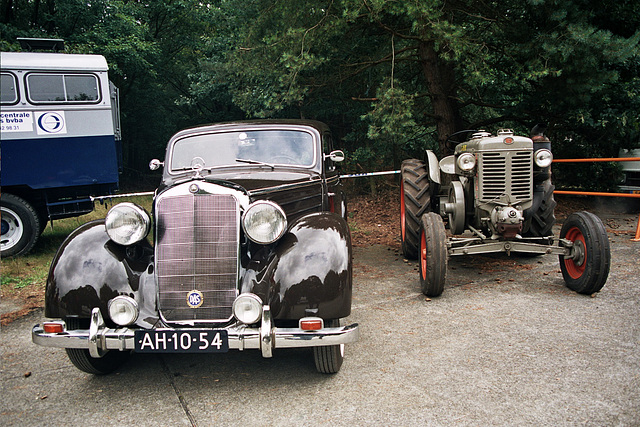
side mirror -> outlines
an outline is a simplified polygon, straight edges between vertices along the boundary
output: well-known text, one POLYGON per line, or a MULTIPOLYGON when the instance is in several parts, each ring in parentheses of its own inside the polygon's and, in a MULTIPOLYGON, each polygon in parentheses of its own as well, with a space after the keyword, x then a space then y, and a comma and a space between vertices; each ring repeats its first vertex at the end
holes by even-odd
POLYGON ((340 162, 344 161, 345 157, 345 155, 343 151, 339 150, 335 150, 330 153, 331 154, 325 155, 325 159, 329 158, 331 161, 336 162, 340 162))
POLYGON ((164 166, 164 163, 157 159, 154 159, 150 161, 149 165, 149 169, 153 171, 157 170, 162 166, 164 166))

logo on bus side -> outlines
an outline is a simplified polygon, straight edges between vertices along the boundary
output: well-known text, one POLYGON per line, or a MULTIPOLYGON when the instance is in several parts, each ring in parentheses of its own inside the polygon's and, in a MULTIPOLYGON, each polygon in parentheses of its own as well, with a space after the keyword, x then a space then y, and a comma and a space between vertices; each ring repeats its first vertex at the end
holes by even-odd
POLYGON ((36 120, 37 126, 37 135, 56 134, 66 134, 67 132, 64 111, 52 111, 39 114, 36 120))

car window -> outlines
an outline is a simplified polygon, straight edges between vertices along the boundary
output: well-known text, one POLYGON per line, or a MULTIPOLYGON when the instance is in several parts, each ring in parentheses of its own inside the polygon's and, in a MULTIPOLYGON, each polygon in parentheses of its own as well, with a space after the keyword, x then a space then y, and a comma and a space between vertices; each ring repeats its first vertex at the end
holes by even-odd
POLYGON ((315 163, 315 149, 313 134, 298 130, 255 130, 248 131, 223 132, 188 136, 177 141, 174 145, 172 150, 170 170, 177 171, 192 168, 194 159, 201 158, 204 162, 204 167, 215 167, 232 166, 254 162, 275 165, 288 165, 304 167, 312 167, 315 163))

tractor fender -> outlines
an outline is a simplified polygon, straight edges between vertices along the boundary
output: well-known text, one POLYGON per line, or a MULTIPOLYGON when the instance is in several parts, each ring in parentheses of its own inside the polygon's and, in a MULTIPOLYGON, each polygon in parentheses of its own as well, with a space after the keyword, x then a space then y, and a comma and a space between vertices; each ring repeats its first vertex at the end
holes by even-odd
POLYGON ((350 314, 352 293, 352 251, 350 233, 346 220, 335 213, 323 212, 306 215, 294 222, 272 250, 261 257, 255 257, 248 267, 244 275, 241 292, 253 292, 269 303, 275 319, 297 319, 307 316, 316 316, 326 319, 334 319, 346 317, 350 314))
POLYGON ((437 157, 435 153, 431 150, 426 150, 426 160, 430 181, 439 184, 441 183, 440 176, 440 171, 439 162, 437 157))
POLYGON ((108 301, 119 295, 131 296, 139 303, 140 315, 137 324, 144 325, 153 324, 157 319, 155 307, 153 252, 151 245, 145 240, 127 247, 114 243, 107 235, 103 220, 95 220, 87 223, 74 230, 64 241, 53 259, 47 280, 45 295, 45 316, 51 318, 61 318, 70 317, 89 318, 94 307, 99 307, 103 318, 108 321, 108 301))

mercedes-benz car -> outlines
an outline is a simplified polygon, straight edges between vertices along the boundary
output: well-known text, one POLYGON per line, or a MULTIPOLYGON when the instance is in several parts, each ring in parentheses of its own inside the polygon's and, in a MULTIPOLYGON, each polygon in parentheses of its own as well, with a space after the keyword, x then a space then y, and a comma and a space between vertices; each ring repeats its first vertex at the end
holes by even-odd
POLYGON ((352 247, 346 217, 346 197, 335 164, 345 159, 342 151, 334 149, 330 128, 319 122, 298 120, 276 121, 264 120, 207 125, 180 131, 169 140, 164 161, 151 160, 150 169, 163 169, 161 182, 154 196, 152 214, 129 201, 112 206, 105 218, 82 225, 63 242, 52 263, 46 286, 45 321, 33 328, 32 339, 36 344, 65 348, 71 362, 86 373, 105 374, 117 369, 130 353, 195 353, 258 349, 265 358, 282 348, 311 347, 318 372, 335 374, 343 363, 344 345, 359 339, 358 324, 341 324, 351 311, 352 289, 352 247))

